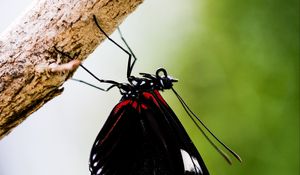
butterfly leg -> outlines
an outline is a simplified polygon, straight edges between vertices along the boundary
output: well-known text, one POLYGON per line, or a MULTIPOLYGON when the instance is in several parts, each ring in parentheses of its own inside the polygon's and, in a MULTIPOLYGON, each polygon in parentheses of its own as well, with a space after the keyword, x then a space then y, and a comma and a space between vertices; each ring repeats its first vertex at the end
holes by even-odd
POLYGON ((98 28, 107 38, 109 40, 113 43, 119 48, 123 51, 128 55, 127 72, 127 77, 128 79, 131 75, 131 72, 135 63, 136 59, 136 58, 132 51, 129 47, 127 43, 123 37, 119 29, 118 30, 120 34, 121 38, 124 42, 126 46, 129 50, 130 51, 128 51, 112 39, 108 36, 108 35, 101 27, 98 20, 97 19, 97 18, 94 14, 93 16, 93 20, 94 18, 95 23, 98 28), (132 56, 134 59, 133 63, 132 61, 132 56))
MULTIPOLYGON (((84 66, 82 64, 78 65, 82 68, 94 78, 100 82, 103 83, 107 83, 112 85, 105 89, 103 88, 101 88, 85 81, 77 79, 73 79, 72 77, 72 80, 83 83, 90 86, 98 89, 104 91, 108 91, 112 88, 118 86, 119 86, 120 83, 110 80, 106 80, 102 79, 99 78, 90 71, 84 66)), ((76 53, 73 57, 69 55, 69 54, 62 51, 61 51, 55 47, 54 48, 55 50, 62 55, 67 57, 72 60, 75 60, 73 59, 79 55, 77 54, 76 53)))

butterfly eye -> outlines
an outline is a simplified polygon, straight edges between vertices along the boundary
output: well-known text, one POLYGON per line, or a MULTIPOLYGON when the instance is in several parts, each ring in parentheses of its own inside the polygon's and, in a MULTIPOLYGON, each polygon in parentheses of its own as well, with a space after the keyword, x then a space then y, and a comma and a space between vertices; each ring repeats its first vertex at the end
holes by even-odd
POLYGON ((159 68, 156 72, 156 76, 157 78, 161 78, 168 77, 167 72, 164 68, 159 68))

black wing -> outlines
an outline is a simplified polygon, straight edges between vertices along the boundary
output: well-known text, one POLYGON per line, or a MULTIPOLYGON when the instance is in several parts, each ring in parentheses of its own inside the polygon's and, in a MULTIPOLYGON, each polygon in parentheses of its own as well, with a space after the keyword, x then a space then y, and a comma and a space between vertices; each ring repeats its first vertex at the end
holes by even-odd
POLYGON ((149 93, 144 93, 144 97, 151 99, 152 100, 144 100, 148 102, 152 101, 153 103, 152 105, 148 104, 150 106, 152 106, 152 110, 156 108, 156 109, 161 111, 162 115, 162 119, 158 119, 161 123, 166 121, 166 125, 160 128, 164 130, 162 134, 165 135, 165 139, 169 139, 169 144, 176 150, 172 150, 172 154, 177 154, 180 159, 176 159, 178 166, 183 164, 183 169, 179 170, 185 172, 181 174, 188 175, 210 175, 197 149, 194 145, 191 140, 181 123, 173 111, 165 101, 156 89, 150 96, 149 93))
POLYGON ((90 170, 92 175, 190 175, 208 175, 208 172, 199 154, 179 121, 174 113, 163 100, 158 93, 143 93, 138 100, 123 100, 114 108, 97 137, 92 149, 90 157, 90 170))
POLYGON ((113 110, 109 116, 106 122, 98 135, 92 148, 90 156, 90 170, 92 175, 102 175, 129 174, 131 167, 133 161, 134 163, 134 155, 137 154, 135 147, 139 145, 142 138, 142 134, 140 131, 140 126, 138 116, 138 112, 133 107, 133 101, 127 100, 119 103, 113 110))

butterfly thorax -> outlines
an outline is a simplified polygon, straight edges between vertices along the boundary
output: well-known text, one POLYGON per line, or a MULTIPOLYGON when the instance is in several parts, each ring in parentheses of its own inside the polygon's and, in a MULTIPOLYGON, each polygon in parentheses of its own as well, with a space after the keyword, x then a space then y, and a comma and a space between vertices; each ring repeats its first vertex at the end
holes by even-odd
POLYGON ((128 77, 128 83, 123 83, 118 85, 121 95, 123 95, 123 98, 131 98, 136 99, 134 98, 139 98, 140 94, 144 92, 150 92, 155 90, 159 90, 162 91, 166 89, 171 89, 173 85, 174 82, 177 82, 177 80, 167 75, 167 73, 165 69, 161 68, 157 70, 155 75, 146 73, 141 73, 139 74, 143 76, 142 77, 138 77, 132 76, 128 77))

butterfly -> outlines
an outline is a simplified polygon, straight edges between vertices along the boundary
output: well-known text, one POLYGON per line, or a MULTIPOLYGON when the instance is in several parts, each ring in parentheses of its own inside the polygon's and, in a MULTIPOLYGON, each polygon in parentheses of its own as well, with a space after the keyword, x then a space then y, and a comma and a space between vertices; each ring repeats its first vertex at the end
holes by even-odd
POLYGON ((101 27, 95 15, 92 16, 98 29, 114 44, 128 55, 127 76, 128 82, 121 83, 111 80, 100 79, 81 64, 81 67, 100 82, 110 84, 106 90, 81 80, 73 79, 104 91, 108 91, 113 88, 118 88, 122 96, 121 100, 113 109, 104 125, 97 136, 91 150, 89 161, 89 169, 92 175, 209 175, 208 170, 201 156, 183 126, 174 112, 161 95, 161 91, 168 90, 172 90, 188 115, 212 146, 231 164, 229 156, 214 143, 207 134, 209 134, 237 159, 241 161, 240 157, 217 138, 192 111, 173 87, 177 80, 168 75, 167 71, 163 68, 159 68, 155 74, 141 73, 139 77, 131 75, 132 70, 137 59, 118 28, 119 33, 128 50, 127 50, 110 38, 101 27))

